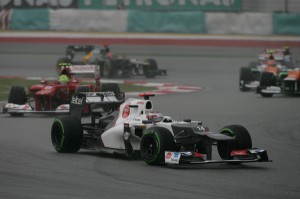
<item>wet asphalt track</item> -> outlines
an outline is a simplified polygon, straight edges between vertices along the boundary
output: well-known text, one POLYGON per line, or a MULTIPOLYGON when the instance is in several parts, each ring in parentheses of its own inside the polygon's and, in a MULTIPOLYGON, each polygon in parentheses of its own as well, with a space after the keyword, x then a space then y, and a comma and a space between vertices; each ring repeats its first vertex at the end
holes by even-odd
MULTIPOLYGON (((153 98, 156 109, 176 119, 191 118, 195 120, 200 120, 212 130, 217 131, 224 126, 230 124, 242 124, 250 131, 254 146, 266 148, 273 163, 255 163, 240 165, 210 165, 174 168, 166 167, 150 167, 140 160, 132 160, 82 150, 75 154, 60 154, 55 152, 50 141, 50 130, 53 118, 49 116, 27 115, 21 118, 12 118, 6 115, 0 115, 0 198, 39 198, 71 198, 120 198, 124 199, 141 198, 203 198, 207 199, 226 198, 256 198, 286 199, 299 198, 300 192, 300 129, 300 97, 278 96, 267 99, 253 93, 241 93, 238 89, 238 71, 240 66, 244 65, 253 59, 259 49, 252 48, 226 48, 135 46, 113 46, 112 50, 122 53, 134 54, 140 58, 155 57, 161 68, 166 68, 168 72, 168 77, 159 77, 150 81, 202 86, 204 90, 196 93, 163 95, 153 98)), ((54 62, 63 52, 64 45, 53 44, 31 45, 6 44, 0 43, 0 76, 8 75, 27 76, 55 76, 54 62)), ((294 55, 299 55, 299 49, 293 49, 294 55)))

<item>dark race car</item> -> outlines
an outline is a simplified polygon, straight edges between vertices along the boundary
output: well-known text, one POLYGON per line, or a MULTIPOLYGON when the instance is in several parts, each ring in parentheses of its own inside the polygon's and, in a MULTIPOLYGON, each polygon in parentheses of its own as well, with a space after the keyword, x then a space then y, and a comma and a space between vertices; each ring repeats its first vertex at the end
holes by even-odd
POLYGON ((96 65, 100 66, 100 73, 102 77, 108 77, 106 78, 117 77, 144 76, 148 78, 153 78, 159 75, 167 75, 167 71, 163 69, 158 69, 157 63, 155 59, 151 58, 144 60, 138 60, 134 58, 127 57, 123 55, 116 55, 111 52, 109 46, 105 45, 101 47, 97 47, 92 45, 71 45, 66 47, 66 53, 65 57, 59 58, 57 62, 58 70, 60 70, 59 63, 65 62, 69 62, 73 64, 73 66, 80 65, 96 65))

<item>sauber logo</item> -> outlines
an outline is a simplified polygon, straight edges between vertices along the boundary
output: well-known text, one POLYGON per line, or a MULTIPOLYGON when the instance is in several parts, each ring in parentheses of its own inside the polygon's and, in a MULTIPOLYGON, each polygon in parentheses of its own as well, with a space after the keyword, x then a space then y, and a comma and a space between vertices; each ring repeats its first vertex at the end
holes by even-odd
POLYGON ((127 118, 130 114, 130 106, 129 108, 130 104, 131 103, 127 103, 124 108, 123 111, 122 116, 123 118, 127 118))
POLYGON ((83 98, 80 98, 76 96, 73 96, 71 102, 73 104, 81 105, 83 101, 83 98))
POLYGON ((170 152, 167 153, 165 158, 168 159, 170 159, 172 157, 172 153, 170 152))

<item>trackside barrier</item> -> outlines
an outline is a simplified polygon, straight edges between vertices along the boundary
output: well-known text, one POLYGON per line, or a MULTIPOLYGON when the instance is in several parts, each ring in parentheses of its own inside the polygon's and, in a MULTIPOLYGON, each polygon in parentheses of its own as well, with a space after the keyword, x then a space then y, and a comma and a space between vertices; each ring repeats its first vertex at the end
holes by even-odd
POLYGON ((101 10, 103 11, 95 10, 85 10, 63 9, 57 10, 50 10, 50 30, 76 31, 88 31, 111 32, 126 32, 127 26, 127 19, 128 11, 117 11, 101 10))
POLYGON ((208 35, 209 34, 235 34, 256 35, 272 35, 272 13, 212 13, 208 12, 205 16, 205 22, 208 35))
POLYGON ((284 13, 274 13, 273 16, 273 34, 278 35, 300 35, 300 14, 284 13))
POLYGON ((229 34, 252 35, 300 35, 300 14, 294 13, 241 13, 215 12, 217 13, 196 11, 186 12, 179 11, 177 12, 158 12, 127 10, 93 10, 59 9, 57 10, 40 8, 42 9, 13 9, 0 12, 1 30, 41 30, 84 31, 109 32, 151 32, 162 33, 166 32, 170 33, 213 34, 229 34))
POLYGON ((13 9, 11 17, 11 23, 10 21, 11 29, 14 30, 48 30, 50 29, 49 18, 49 9, 13 9))
POLYGON ((185 33, 206 33, 205 26, 205 14, 201 12, 158 12, 136 11, 129 11, 128 20, 128 25, 127 32, 162 32, 185 33))

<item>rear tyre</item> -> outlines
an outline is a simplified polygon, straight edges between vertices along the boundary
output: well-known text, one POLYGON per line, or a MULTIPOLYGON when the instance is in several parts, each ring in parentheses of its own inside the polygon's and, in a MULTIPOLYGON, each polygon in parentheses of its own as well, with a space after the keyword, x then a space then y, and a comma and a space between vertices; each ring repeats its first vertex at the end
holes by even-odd
MULTIPOLYGON (((25 88, 20 86, 12 86, 10 90, 9 96, 8 99, 8 103, 18 104, 19 105, 23 105, 27 102, 27 98, 25 88)), ((22 113, 10 113, 11 116, 16 116, 16 117, 25 115, 22 113)))
POLYGON ((82 143, 83 135, 80 121, 76 118, 67 116, 62 116, 64 117, 55 118, 51 129, 51 137, 52 143, 56 151, 60 153, 73 153, 77 152, 80 148, 82 143))
POLYGON ((99 91, 104 92, 113 92, 117 97, 120 93, 120 88, 118 84, 114 83, 105 83, 101 85, 101 90, 99 91))
POLYGON ((101 74, 102 76, 107 78, 111 76, 111 62, 108 60, 107 60, 103 62, 103 68, 101 72, 103 72, 101 74))
POLYGON ((239 86, 240 90, 244 92, 246 91, 250 91, 250 88, 248 88, 245 86, 246 84, 252 82, 250 81, 254 81, 254 79, 250 68, 246 67, 243 67, 241 68, 240 69, 239 86))
POLYGON ((132 67, 130 61, 126 59, 124 59, 121 63, 122 77, 126 78, 130 78, 132 74, 132 67))
POLYGON ((75 94, 82 92, 90 92, 90 90, 88 86, 78 86, 75 91, 75 94))
POLYGON ((260 64, 256 61, 251 61, 248 65, 249 68, 258 68, 256 67, 260 64))
POLYGON ((175 144, 173 136, 169 130, 161 127, 152 127, 148 129, 147 129, 144 134, 141 140, 140 147, 140 151, 142 159, 148 164, 151 165, 159 165, 165 162, 165 151, 174 151, 175 149, 175 144))
POLYGON ((118 72, 118 66, 116 65, 116 61, 111 59, 108 59, 103 62, 103 66, 101 72, 102 75, 100 76, 107 78, 111 78, 115 76, 118 72))
POLYGON ((220 130, 220 134, 222 134, 235 138, 235 140, 229 141, 219 141, 217 142, 217 146, 218 152, 221 158, 225 160, 229 160, 232 159, 230 155, 231 151, 235 150, 246 149, 252 148, 252 142, 251 137, 247 129, 244 127, 240 125, 231 125, 224 127, 220 130))
POLYGON ((155 78, 156 76, 156 72, 157 74, 158 68, 157 63, 155 59, 149 58, 150 59, 146 59, 145 62, 149 64, 143 66, 145 67, 143 68, 144 72, 146 78, 155 78))

